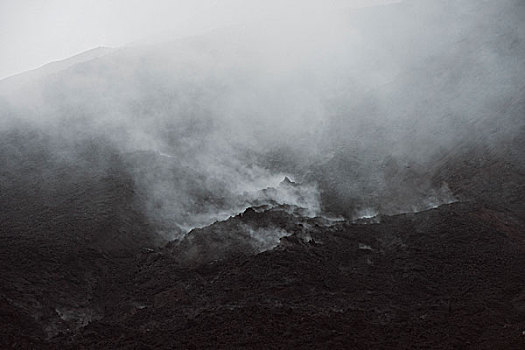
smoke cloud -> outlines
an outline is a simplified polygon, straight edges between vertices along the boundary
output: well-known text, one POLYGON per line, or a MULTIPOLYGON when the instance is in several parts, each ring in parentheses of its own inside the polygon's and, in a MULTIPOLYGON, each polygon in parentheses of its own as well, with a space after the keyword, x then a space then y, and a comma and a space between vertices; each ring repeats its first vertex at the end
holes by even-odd
MULTIPOLYGON (((433 181, 432 175, 442 156, 473 143, 492 148, 523 130, 524 54, 523 2, 507 0, 495 2, 479 1, 409 1, 356 10, 342 4, 326 6, 316 2, 283 8, 279 16, 231 25, 194 36, 100 51, 35 75, 0 81, 0 133, 31 129, 43 140, 39 147, 57 162, 104 171, 114 166, 115 158, 132 178, 136 204, 164 239, 179 238, 194 227, 201 227, 243 211, 246 207, 287 205, 303 209, 306 216, 326 214, 355 218, 422 210, 456 200, 446 184, 433 181)), ((12 148, 5 165, 24 150, 17 145, 6 145, 12 148)))

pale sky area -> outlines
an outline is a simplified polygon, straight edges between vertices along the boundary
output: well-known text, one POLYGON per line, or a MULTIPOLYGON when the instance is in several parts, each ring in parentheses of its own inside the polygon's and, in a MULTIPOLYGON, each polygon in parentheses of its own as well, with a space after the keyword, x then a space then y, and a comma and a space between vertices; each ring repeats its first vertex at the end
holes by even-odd
POLYGON ((297 16, 303 15, 305 11, 316 12, 347 7, 352 8, 379 5, 392 2, 400 2, 395 0, 326 0, 322 1, 310 0, 297 1, 291 0, 130 0, 0 0, 0 79, 25 71, 37 68, 52 61, 64 59, 84 51, 100 46, 117 47, 138 43, 146 43, 194 35, 225 26, 292 15, 297 16))

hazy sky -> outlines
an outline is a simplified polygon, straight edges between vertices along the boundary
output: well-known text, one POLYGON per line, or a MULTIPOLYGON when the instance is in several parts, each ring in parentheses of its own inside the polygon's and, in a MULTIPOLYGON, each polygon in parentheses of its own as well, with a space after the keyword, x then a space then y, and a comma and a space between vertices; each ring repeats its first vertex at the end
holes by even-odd
POLYGON ((63 59, 92 48, 102 46, 116 47, 136 42, 146 42, 152 38, 171 38, 196 34, 215 28, 231 24, 268 18, 274 18, 289 14, 300 16, 302 11, 316 11, 320 8, 359 7, 392 2, 392 0, 305 0, 301 1, 293 0, 162 0, 0 0, 0 79, 15 74, 38 67, 51 61, 63 59))

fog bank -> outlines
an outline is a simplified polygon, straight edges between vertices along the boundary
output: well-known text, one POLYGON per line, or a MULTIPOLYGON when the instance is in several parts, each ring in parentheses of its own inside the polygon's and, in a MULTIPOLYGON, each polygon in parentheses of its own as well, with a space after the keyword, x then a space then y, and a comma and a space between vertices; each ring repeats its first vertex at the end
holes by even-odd
MULTIPOLYGON (((20 83, 5 80, 0 82, 0 132, 33 129, 45 140, 40 147, 57 161, 85 168, 111 169, 115 156, 133 180, 136 204, 165 239, 176 238, 191 229, 224 219, 254 205, 289 205, 305 208, 305 215, 342 215, 353 219, 373 213, 391 214, 423 210, 456 200, 446 183, 436 183, 431 175, 442 158, 458 149, 474 145, 498 151, 505 141, 523 132, 525 79, 524 4, 520 1, 427 1, 407 1, 386 6, 351 10, 343 7, 323 6, 306 11, 286 9, 287 16, 216 29, 197 36, 112 50, 102 55, 20 83), (100 146, 94 153, 88 150, 92 141, 100 146), (281 183, 287 175, 294 181, 281 183)), ((24 157, 24 145, 8 144, 7 166, 18 157, 24 157)))

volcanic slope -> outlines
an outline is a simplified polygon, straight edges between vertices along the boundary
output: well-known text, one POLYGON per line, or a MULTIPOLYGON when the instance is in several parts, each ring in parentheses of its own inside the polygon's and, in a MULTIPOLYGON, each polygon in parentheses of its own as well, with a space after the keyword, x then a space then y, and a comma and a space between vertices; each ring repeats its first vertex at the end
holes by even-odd
MULTIPOLYGON (((103 210, 96 215, 114 226, 106 231, 79 225, 75 230, 86 229, 85 240, 73 234, 58 214, 74 217, 78 212, 73 199, 60 210, 45 211, 33 193, 30 209, 10 207, 4 191, 4 210, 10 210, 11 225, 4 216, 2 227, 2 265, 11 267, 2 271, 2 347, 171 348, 276 348, 289 347, 312 348, 326 347, 381 348, 424 348, 519 349, 523 347, 525 322, 525 241, 522 205, 524 176, 515 165, 481 151, 476 162, 471 162, 470 151, 461 162, 458 154, 439 165, 443 170, 441 174, 462 201, 421 212, 352 221, 304 217, 298 211, 286 206, 249 208, 242 214, 189 233, 186 237, 158 248, 147 240, 138 240, 126 249, 111 250, 89 239, 89 233, 112 235, 108 240, 119 246, 116 226, 133 228, 141 215, 133 214, 127 227, 123 215, 107 219, 103 210), (248 230, 261 234, 284 233, 277 246, 260 249, 245 235, 248 230), (32 213, 40 213, 38 230, 31 229, 32 213), (20 226, 16 212, 25 217, 29 226, 20 226)), ((110 203, 81 202, 91 207, 114 211, 127 195, 124 175, 120 174, 114 181, 102 180, 113 192, 104 191, 110 203)), ((97 176, 92 176, 90 181, 81 183, 85 190, 95 187, 97 176)), ((76 192, 67 190, 66 200, 76 192)), ((22 187, 31 190, 27 183, 22 187)))

